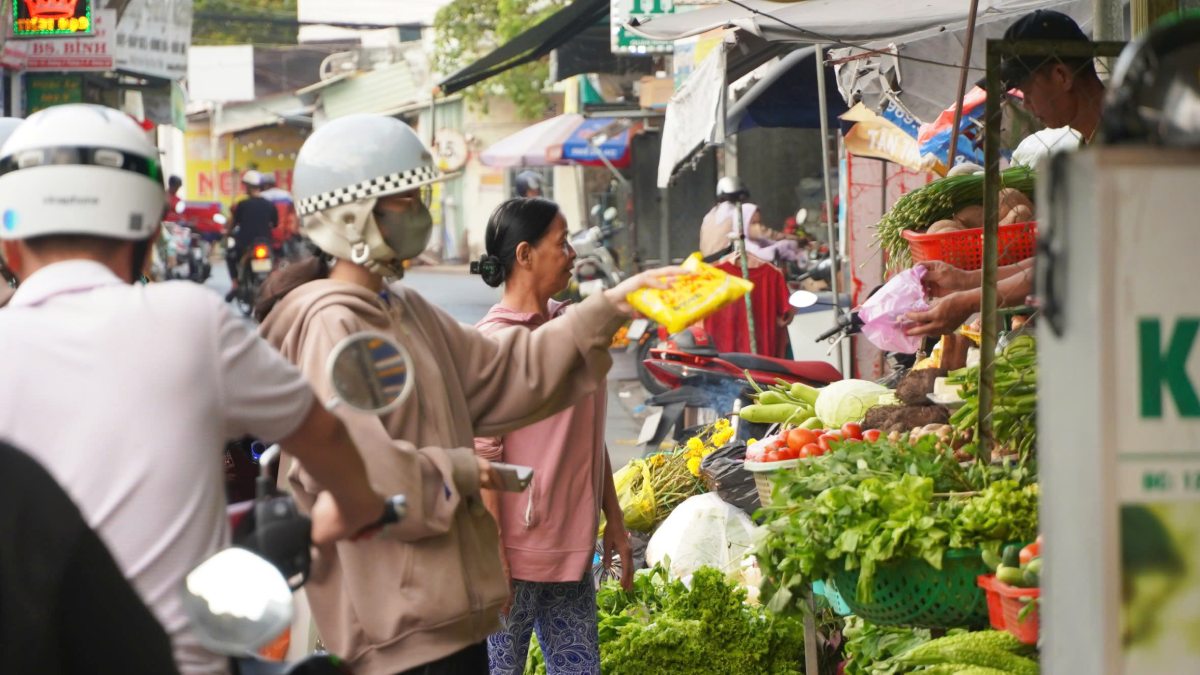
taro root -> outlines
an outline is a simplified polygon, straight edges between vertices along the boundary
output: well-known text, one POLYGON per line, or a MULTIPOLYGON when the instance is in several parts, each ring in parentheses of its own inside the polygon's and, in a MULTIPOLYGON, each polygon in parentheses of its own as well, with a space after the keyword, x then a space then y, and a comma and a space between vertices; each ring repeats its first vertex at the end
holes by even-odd
POLYGON ((950 415, 948 410, 944 407, 935 405, 922 405, 920 406, 877 406, 869 409, 861 426, 866 429, 878 429, 885 433, 894 431, 904 433, 916 428, 921 428, 931 424, 948 424, 950 415))
POLYGON ((913 406, 932 405, 927 396, 934 391, 935 380, 939 377, 947 376, 947 370, 938 368, 931 368, 927 369, 912 370, 897 384, 896 395, 904 404, 913 406))

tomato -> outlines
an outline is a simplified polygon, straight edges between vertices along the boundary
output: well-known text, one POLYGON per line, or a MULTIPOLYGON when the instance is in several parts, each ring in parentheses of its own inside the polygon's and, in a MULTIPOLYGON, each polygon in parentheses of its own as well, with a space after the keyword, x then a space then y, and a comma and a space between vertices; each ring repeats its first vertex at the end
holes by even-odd
POLYGON ((779 452, 775 450, 770 450, 764 454, 763 461, 766 463, 781 461, 782 457, 781 457, 779 452))
POLYGON ((870 442, 877 442, 881 435, 881 431, 876 429, 872 429, 863 432, 863 440, 870 442))
POLYGON ((817 443, 819 447, 822 451, 827 452, 831 450, 831 444, 841 441, 840 435, 834 435, 832 432, 819 436, 817 443))
POLYGON ((1034 559, 1040 556, 1040 545, 1036 542, 1026 546, 1019 551, 1019 561, 1021 566, 1024 566, 1034 559))
POLYGON ((796 459, 799 457, 799 450, 789 447, 779 450, 780 457, 785 460, 796 459))
POLYGON ((849 439, 862 440, 862 432, 861 425, 852 422, 848 422, 842 426, 841 431, 845 438, 849 439))
POLYGON ((824 453, 823 452, 817 443, 807 443, 800 451, 802 457, 817 457, 824 453))
POLYGON ((788 446, 798 449, 810 443, 816 442, 817 434, 810 430, 804 429, 794 429, 787 433, 787 440, 788 446))
POLYGON ((806 459, 811 456, 808 444, 797 451, 797 457, 800 459, 806 459))

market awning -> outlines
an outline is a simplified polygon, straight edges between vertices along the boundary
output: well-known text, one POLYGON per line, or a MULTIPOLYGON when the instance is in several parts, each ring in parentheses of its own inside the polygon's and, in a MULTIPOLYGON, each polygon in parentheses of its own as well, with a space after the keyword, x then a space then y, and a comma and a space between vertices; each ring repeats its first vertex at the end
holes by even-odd
POLYGON ((439 85, 443 94, 451 94, 517 66, 537 60, 603 19, 609 16, 610 0, 575 0, 573 3, 444 80, 439 85))
POLYGON ((584 119, 580 114, 564 114, 534 124, 491 145, 480 156, 480 160, 484 165, 498 168, 551 166, 560 163, 558 157, 550 158, 551 149, 562 144, 580 125, 584 119))
POLYGON ((564 114, 537 123, 501 140, 489 147, 480 155, 483 165, 500 168, 525 167, 539 167, 572 164, 603 166, 606 160, 616 168, 626 168, 630 162, 631 137, 642 127, 641 120, 625 117, 605 117, 587 118, 578 114, 564 114))
MULTIPOLYGON (((756 127, 820 128, 820 118, 816 77, 815 48, 809 47, 792 52, 781 59, 734 104, 729 108, 725 130, 728 135, 756 127)), ((825 112, 831 126, 836 126, 838 116, 847 110, 838 90, 832 66, 826 66, 826 89, 829 107, 825 112)))
MULTIPOLYGON (((767 0, 742 0, 737 4, 725 3, 715 7, 689 12, 658 16, 628 28, 649 39, 672 41, 722 27, 741 29, 771 41, 788 41, 818 44, 853 43, 910 38, 963 27, 967 20, 967 3, 962 0, 903 0, 888 2, 877 0, 806 0, 802 2, 771 2, 767 0)), ((1040 8, 1061 4, 1062 0, 979 0, 978 21, 984 24, 997 15, 1021 15, 1040 8)))
POLYGON ((631 140, 634 133, 640 127, 640 123, 627 118, 591 118, 583 121, 562 144, 561 151, 562 159, 585 165, 596 165, 604 163, 601 156, 616 168, 624 168, 629 166, 631 159, 631 140))

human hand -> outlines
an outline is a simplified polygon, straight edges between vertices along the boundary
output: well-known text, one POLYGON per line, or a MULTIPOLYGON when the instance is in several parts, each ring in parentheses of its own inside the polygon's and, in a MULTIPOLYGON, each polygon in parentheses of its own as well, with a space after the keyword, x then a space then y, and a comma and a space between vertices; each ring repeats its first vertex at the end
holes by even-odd
POLYGON ((612 556, 615 552, 621 562, 621 573, 620 584, 626 592, 632 591, 634 574, 632 550, 629 541, 629 535, 625 528, 621 517, 608 519, 602 542, 602 566, 606 569, 611 568, 612 556))
POLYGON ((318 495, 310 512, 312 524, 312 540, 315 545, 325 545, 373 532, 372 526, 377 524, 385 511, 385 500, 377 495, 371 500, 362 500, 356 504, 347 504, 346 500, 338 501, 329 491, 322 491, 318 495))
POLYGON ((967 272, 941 261, 928 261, 920 263, 926 270, 921 282, 929 296, 936 298, 945 296, 955 292, 966 290, 975 285, 971 275, 967 272))
POLYGON ((951 334, 961 326, 980 307, 975 293, 964 291, 950 294, 933 300, 928 311, 908 312, 904 318, 914 324, 906 329, 907 336, 934 336, 951 334))
POLYGON ((613 288, 604 291, 605 297, 622 312, 629 315, 634 314, 634 309, 627 301, 627 295, 643 288, 667 288, 676 277, 685 276, 691 273, 678 266, 666 266, 642 272, 625 280, 613 288))
POLYGON ((504 490, 504 481, 497 471, 494 469, 489 461, 480 457, 476 457, 479 468, 480 487, 483 489, 500 490, 504 490))

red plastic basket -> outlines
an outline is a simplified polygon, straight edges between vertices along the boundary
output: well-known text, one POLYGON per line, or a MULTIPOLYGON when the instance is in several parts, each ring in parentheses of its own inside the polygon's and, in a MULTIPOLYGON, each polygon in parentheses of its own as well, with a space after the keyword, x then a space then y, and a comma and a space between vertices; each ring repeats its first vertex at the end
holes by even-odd
MULTIPOLYGON (((982 267, 983 232, 982 228, 931 234, 905 230, 901 234, 910 244, 911 256, 914 262, 939 260, 964 270, 974 270, 982 267)), ((1009 265, 1034 255, 1037 241, 1037 222, 1027 222, 1000 226, 999 231, 999 265, 1009 265)))
POLYGON ((977 576, 978 585, 986 591, 990 626, 998 630, 1006 630, 1026 644, 1036 644, 1039 636, 1039 610, 1036 604, 1040 596, 1040 588, 1018 588, 999 581, 992 575, 977 576), (1023 619, 1019 615, 1030 602, 1036 603, 1023 619))

